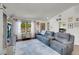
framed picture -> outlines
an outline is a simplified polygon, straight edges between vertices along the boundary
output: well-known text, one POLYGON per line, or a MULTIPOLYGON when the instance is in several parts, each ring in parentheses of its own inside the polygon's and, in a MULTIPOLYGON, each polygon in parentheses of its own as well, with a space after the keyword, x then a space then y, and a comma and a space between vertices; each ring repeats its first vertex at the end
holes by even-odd
POLYGON ((64 22, 59 22, 59 28, 63 27, 64 29, 66 27, 66 23, 64 22))
POLYGON ((73 17, 69 17, 68 20, 68 22, 72 22, 73 21, 73 17))
POLYGON ((79 18, 76 18, 76 21, 79 21, 79 18))
POLYGON ((79 22, 75 22, 74 25, 74 27, 79 27, 79 22))
POLYGON ((73 23, 69 23, 68 25, 68 29, 73 29, 73 23))

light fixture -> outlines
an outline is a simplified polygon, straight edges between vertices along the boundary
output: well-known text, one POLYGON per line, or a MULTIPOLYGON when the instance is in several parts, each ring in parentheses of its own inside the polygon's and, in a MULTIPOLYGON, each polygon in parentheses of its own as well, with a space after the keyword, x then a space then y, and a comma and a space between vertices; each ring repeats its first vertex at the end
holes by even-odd
POLYGON ((61 21, 61 18, 57 18, 56 21, 61 21))
POLYGON ((47 17, 46 17, 47 19, 49 18, 47 17))

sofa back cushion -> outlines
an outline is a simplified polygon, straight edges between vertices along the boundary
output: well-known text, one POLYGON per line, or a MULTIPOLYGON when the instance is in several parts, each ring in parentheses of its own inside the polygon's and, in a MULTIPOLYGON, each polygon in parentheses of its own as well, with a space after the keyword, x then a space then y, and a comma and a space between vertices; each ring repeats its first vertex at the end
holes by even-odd
POLYGON ((63 33, 59 32, 55 34, 56 41, 57 40, 62 40, 65 39, 63 40, 69 41, 70 39, 70 35, 67 33, 63 33))
POLYGON ((54 36, 55 33, 54 32, 46 31, 45 36, 54 36))

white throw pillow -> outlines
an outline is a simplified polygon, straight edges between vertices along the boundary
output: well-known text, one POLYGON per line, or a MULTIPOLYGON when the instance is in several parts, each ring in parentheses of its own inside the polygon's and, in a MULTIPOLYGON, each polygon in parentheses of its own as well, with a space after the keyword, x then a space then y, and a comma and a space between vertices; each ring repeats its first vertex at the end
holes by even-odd
POLYGON ((46 31, 44 30, 42 30, 41 33, 43 35, 45 35, 46 31))

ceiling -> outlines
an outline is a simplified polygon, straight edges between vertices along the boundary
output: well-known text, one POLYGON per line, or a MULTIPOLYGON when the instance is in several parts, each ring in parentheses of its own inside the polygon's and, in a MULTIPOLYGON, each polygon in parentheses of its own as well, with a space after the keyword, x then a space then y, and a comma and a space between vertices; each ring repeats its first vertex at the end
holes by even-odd
POLYGON ((16 15, 17 17, 28 18, 38 18, 45 17, 49 17, 49 18, 54 16, 72 7, 73 6, 79 5, 79 4, 75 3, 5 3, 7 4, 3 4, 5 5, 7 9, 8 15, 16 15))

